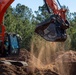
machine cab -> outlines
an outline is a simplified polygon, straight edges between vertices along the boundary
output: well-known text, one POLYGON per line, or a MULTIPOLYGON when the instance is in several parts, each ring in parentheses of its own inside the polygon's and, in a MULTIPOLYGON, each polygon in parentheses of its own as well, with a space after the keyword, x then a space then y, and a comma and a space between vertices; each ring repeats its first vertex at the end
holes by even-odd
POLYGON ((8 57, 11 56, 15 56, 19 55, 20 49, 19 40, 19 36, 18 38, 17 34, 10 33, 6 33, 6 35, 4 45, 4 50, 2 51, 4 51, 3 55, 7 57, 8 55, 8 57))

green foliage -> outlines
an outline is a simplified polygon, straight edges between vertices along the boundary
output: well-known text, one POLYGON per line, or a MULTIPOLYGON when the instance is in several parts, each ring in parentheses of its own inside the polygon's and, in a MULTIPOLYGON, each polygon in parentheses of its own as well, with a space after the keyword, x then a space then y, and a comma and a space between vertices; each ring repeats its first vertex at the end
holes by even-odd
POLYGON ((38 23, 42 21, 43 21, 49 17, 50 17, 51 14, 49 14, 44 4, 43 6, 39 6, 39 7, 38 11, 35 11, 36 16, 36 20, 38 23))
POLYGON ((73 33, 71 45, 73 50, 76 50, 76 32, 74 35, 73 33))
MULTIPOLYGON (((19 34, 21 37, 22 35, 22 43, 21 47, 23 48, 30 49, 31 41, 32 38, 36 41, 38 37, 40 40, 41 38, 37 36, 35 36, 34 32, 36 25, 37 24, 42 21, 43 21, 49 17, 51 17, 49 16, 53 13, 52 12, 49 14, 46 9, 45 5, 41 6, 40 5, 38 11, 35 11, 35 15, 33 14, 31 9, 24 5, 18 4, 17 5, 15 8, 13 8, 10 6, 7 11, 5 15, 5 19, 4 22, 6 27, 6 31, 9 32, 11 32, 19 34), (36 37, 36 40, 35 39, 36 37)), ((67 17, 70 23, 70 27, 67 31, 67 33, 69 36, 69 37, 65 43, 65 48, 67 49, 71 48, 69 49, 73 49, 76 50, 76 12, 74 13, 70 13, 69 9, 68 8, 67 6, 68 12, 67 13, 67 17)), ((45 42, 44 43, 46 42, 43 40, 41 40, 45 42)), ((34 42, 36 43, 38 42, 34 42)))
POLYGON ((32 10, 24 5, 18 4, 17 4, 16 8, 13 8, 10 6, 7 11, 5 15, 5 21, 4 19, 5 23, 4 21, 6 27, 6 31, 9 32, 11 32, 19 34, 22 38, 22 43, 21 47, 23 47, 27 49, 29 49, 30 48, 30 44, 31 38, 34 33, 35 26, 34 21, 34 15, 32 14, 32 10))
POLYGON ((71 49, 76 50, 76 13, 71 13, 70 20, 70 27, 67 32, 68 32, 69 36, 70 34, 71 42, 71 49), (72 15, 72 19, 71 17, 72 15))

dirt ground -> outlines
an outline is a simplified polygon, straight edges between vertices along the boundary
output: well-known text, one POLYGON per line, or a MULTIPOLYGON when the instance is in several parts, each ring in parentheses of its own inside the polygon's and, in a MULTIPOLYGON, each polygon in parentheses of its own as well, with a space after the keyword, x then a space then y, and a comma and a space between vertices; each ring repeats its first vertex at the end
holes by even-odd
POLYGON ((66 52, 62 51, 61 52, 57 52, 54 56, 54 61, 51 65, 51 63, 43 68, 37 68, 34 64, 33 66, 34 62, 33 63, 31 58, 33 57, 35 61, 39 60, 31 54, 31 53, 24 49, 22 49, 19 56, 18 57, 4 58, 0 59, 3 60, 1 59, 6 60, 10 60, 23 61, 28 63, 28 66, 20 66, 14 65, 4 64, 0 64, 0 75, 76 75, 76 52, 71 50, 66 52))

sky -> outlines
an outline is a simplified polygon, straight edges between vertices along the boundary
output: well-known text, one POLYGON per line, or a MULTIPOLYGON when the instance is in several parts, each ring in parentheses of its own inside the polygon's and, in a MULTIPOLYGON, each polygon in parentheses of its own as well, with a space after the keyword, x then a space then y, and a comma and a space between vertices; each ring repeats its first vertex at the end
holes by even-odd
MULTIPOLYGON (((18 3, 23 4, 26 6, 27 6, 33 10, 34 11, 38 10, 38 7, 43 5, 44 4, 43 0, 15 0, 12 4, 13 7, 15 7, 18 3)), ((76 12, 76 0, 60 0, 58 1, 62 4, 61 5, 69 6, 68 7, 71 13, 72 12, 76 12)))

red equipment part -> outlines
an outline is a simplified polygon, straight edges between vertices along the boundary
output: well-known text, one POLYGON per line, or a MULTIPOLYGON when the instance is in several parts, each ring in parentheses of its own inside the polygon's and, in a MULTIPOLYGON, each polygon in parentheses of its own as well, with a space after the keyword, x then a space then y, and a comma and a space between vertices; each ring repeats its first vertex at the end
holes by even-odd
POLYGON ((5 37, 5 29, 6 31, 4 24, 3 23, 4 15, 7 9, 14 0, 0 0, 0 56, 4 55, 3 54, 4 51, 5 53, 4 46, 4 41, 6 40, 5 37))
POLYGON ((46 0, 47 5, 52 9, 53 13, 58 15, 62 17, 61 18, 65 21, 66 19, 66 15, 64 14, 68 11, 67 10, 63 8, 59 9, 55 1, 56 0, 46 0))
POLYGON ((0 41, 1 39, 3 43, 4 42, 5 30, 5 26, 3 24, 3 18, 5 13, 7 9, 14 0, 0 0, 0 30, 1 28, 0 37, 0 41))
POLYGON ((0 24, 2 24, 3 18, 5 13, 7 9, 14 0, 0 0, 0 24))

